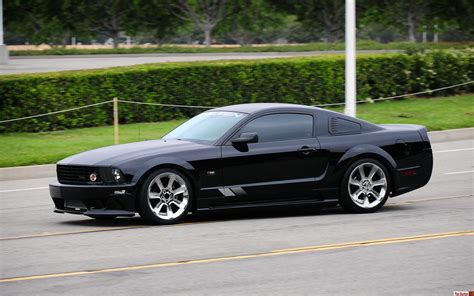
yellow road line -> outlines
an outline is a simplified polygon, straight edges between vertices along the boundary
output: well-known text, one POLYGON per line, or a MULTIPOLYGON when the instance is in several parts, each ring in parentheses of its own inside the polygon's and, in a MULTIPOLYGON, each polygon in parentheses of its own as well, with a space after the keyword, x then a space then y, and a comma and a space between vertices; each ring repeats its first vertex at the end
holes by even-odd
POLYGON ((474 235, 474 230, 463 231, 442 233, 436 233, 432 234, 402 237, 382 239, 367 241, 347 243, 317 246, 312 246, 299 248, 295 248, 276 250, 273 252, 293 252, 319 250, 324 250, 328 248, 332 249, 336 248, 340 248, 357 247, 370 245, 391 244, 401 242, 405 242, 425 240, 436 239, 441 238, 461 236, 470 235, 474 235))
POLYGON ((277 256, 290 254, 321 251, 348 248, 362 247, 385 244, 394 244, 399 243, 446 238, 451 237, 470 236, 474 235, 474 230, 452 232, 438 233, 423 235, 403 237, 390 238, 346 243, 305 247, 277 250, 260 253, 239 255, 222 257, 198 259, 183 261, 168 262, 142 265, 130 266, 111 268, 60 273, 39 275, 26 276, 10 278, 4 278, 0 279, 0 283, 16 282, 33 280, 57 278, 105 273, 140 270, 152 269, 175 266, 196 264, 218 262, 231 261, 264 257, 277 256))
MULTIPOLYGON (((13 240, 33 238, 47 237, 78 234, 82 234, 99 232, 103 232, 123 230, 138 228, 147 228, 153 226, 141 225, 134 226, 114 227, 103 228, 88 229, 66 232, 50 232, 19 236, 15 236, 7 237, 0 238, 0 241, 13 240)), ((415 200, 411 200, 400 202, 387 204, 388 207, 423 202, 440 200, 469 197, 471 197, 474 195, 460 195, 456 196, 442 197, 421 199, 415 200)), ((197 221, 193 222, 184 222, 173 226, 180 226, 187 225, 191 224, 212 223, 207 221, 197 221)), ((227 220, 219 220, 222 221, 229 221, 227 220)))

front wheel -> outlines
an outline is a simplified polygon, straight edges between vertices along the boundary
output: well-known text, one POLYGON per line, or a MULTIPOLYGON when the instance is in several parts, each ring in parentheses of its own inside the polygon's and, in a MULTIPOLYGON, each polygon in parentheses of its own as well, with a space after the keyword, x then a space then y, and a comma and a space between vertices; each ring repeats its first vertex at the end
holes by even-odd
POLYGON ((381 208, 386 202, 389 196, 389 175, 384 165, 374 159, 362 159, 353 163, 348 169, 341 184, 340 203, 343 208, 351 212, 362 213, 367 213, 374 212, 381 208))
POLYGON ((172 169, 160 169, 148 176, 142 186, 138 197, 139 199, 138 210, 141 217, 149 224, 172 224, 180 222, 187 214, 190 207, 192 194, 192 188, 190 183, 186 177, 179 171, 172 169))

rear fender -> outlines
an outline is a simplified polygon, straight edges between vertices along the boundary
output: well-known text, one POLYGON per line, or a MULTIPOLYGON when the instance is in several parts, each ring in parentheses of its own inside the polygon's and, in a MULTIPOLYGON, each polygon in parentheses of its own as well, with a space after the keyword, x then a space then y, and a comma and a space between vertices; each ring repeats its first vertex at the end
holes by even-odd
POLYGON ((352 163, 357 159, 366 158, 373 158, 383 163, 386 167, 389 172, 392 181, 395 181, 394 177, 397 166, 397 164, 391 155, 379 147, 372 145, 366 144, 362 144, 354 147, 345 152, 342 157, 338 161, 333 174, 338 180, 342 180, 343 177, 346 172, 348 166, 352 163))
POLYGON ((395 161, 391 155, 381 148, 375 145, 363 144, 364 145, 359 145, 352 148, 345 152, 343 156, 339 160, 337 164, 337 168, 344 164, 350 162, 355 158, 360 158, 359 156, 366 154, 373 154, 377 155, 385 160, 391 167, 386 169, 396 169, 397 165, 395 161))

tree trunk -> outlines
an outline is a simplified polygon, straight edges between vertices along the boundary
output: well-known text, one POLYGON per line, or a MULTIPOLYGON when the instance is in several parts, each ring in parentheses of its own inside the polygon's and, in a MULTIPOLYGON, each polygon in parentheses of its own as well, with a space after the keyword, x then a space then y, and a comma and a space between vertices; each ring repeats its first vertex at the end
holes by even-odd
POLYGON ((66 48, 66 47, 68 43, 69 37, 67 36, 63 36, 63 38, 61 40, 61 46, 62 48, 66 48))
POLYGON ((114 50, 116 48, 118 48, 119 42, 119 33, 114 33, 112 37, 113 41, 113 46, 114 50))
POLYGON ((61 40, 61 47, 65 49, 68 44, 69 38, 70 40, 70 34, 71 36, 70 32, 65 32, 62 37, 61 40))
POLYGON ((412 11, 408 12, 408 17, 407 21, 408 25, 408 40, 411 42, 416 42, 415 27, 414 16, 412 12, 410 12, 412 11))
POLYGON ((209 28, 205 28, 204 31, 205 36, 205 40, 204 42, 206 46, 206 47, 210 47, 211 45, 211 31, 213 31, 209 28))

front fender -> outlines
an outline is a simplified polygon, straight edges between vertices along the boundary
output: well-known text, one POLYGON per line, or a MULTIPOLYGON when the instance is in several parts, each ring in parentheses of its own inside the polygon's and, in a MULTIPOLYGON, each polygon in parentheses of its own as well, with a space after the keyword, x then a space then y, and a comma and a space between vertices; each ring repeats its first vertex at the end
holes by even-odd
POLYGON ((150 159, 146 160, 145 162, 140 164, 137 168, 137 170, 132 173, 133 175, 132 183, 138 183, 142 176, 155 167, 165 165, 169 165, 178 166, 183 168, 188 171, 192 174, 196 169, 188 162, 183 159, 176 157, 166 156, 161 157, 157 157, 150 159))

